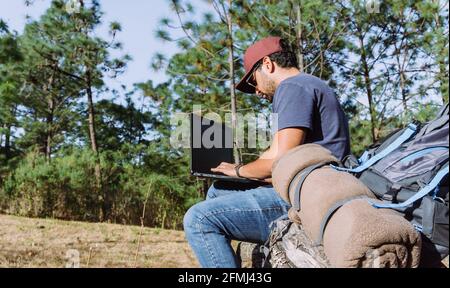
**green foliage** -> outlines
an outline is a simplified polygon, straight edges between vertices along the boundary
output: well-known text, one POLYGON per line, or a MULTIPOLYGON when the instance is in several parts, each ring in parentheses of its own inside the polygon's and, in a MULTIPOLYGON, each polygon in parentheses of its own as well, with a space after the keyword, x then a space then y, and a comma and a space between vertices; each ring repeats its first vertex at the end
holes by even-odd
POLYGON ((49 164, 42 156, 35 152, 31 152, 26 156, 15 170, 5 181, 4 190, 2 196, 2 206, 8 203, 8 213, 34 217, 55 217, 65 219, 70 219, 69 215, 76 219, 83 220, 95 220, 95 217, 98 213, 98 195, 92 193, 94 184, 92 179, 93 171, 92 161, 90 153, 77 153, 65 158, 60 158, 56 161, 49 164))
POLYGON ((111 151, 101 154, 102 182, 102 190, 97 189, 94 175, 96 155, 89 150, 80 150, 67 151, 49 164, 41 154, 34 152, 29 153, 12 173, 6 178, 0 191, 0 202, 1 212, 31 217, 47 217, 71 220, 92 221, 99 221, 104 210, 107 214, 106 220, 117 223, 140 225, 145 204, 144 225, 155 227, 167 227, 175 229, 181 228, 183 216, 188 207, 199 199, 198 190, 198 185, 192 183, 188 176, 181 173, 177 176, 160 174, 144 169, 139 165, 135 165, 123 160, 125 155, 136 151, 111 151))

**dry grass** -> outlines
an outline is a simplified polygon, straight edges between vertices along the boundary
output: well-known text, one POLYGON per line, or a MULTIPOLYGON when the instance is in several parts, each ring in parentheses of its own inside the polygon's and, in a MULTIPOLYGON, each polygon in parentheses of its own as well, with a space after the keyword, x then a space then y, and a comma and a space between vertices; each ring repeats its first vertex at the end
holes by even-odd
POLYGON ((181 267, 185 268, 198 267, 198 264, 184 237, 184 232, 167 230, 144 228, 137 226, 126 226, 111 224, 98 224, 41 219, 33 219, 10 216, 0 215, 0 267, 64 267, 73 265, 81 267, 121 267, 126 268, 135 266, 153 268, 176 268, 181 267))
MULTIPOLYGON (((79 259, 79 267, 117 268, 132 268, 136 266, 144 268, 193 268, 199 266, 193 254, 184 237, 184 232, 178 231, 144 228, 137 226, 127 226, 111 224, 104 224, 77 222, 72 222, 44 219, 34 219, 11 216, 0 215, 0 267, 56 268, 69 266, 79 259)), ((246 255, 243 260, 251 261, 251 256, 246 255)), ((443 262, 448 268, 448 256, 443 262)), ((251 267, 251 263, 244 263, 244 267, 251 267)), ((238 242, 233 241, 233 247, 236 248, 238 242)))

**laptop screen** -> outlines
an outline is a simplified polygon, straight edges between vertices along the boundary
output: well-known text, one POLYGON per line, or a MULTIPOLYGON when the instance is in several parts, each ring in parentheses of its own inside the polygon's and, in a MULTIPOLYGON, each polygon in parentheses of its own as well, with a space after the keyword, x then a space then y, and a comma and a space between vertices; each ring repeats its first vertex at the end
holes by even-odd
POLYGON ((216 123, 209 119, 204 118, 194 114, 191 114, 191 173, 223 175, 219 173, 212 173, 211 168, 217 167, 222 162, 234 163, 232 129, 228 127, 223 123, 216 123))

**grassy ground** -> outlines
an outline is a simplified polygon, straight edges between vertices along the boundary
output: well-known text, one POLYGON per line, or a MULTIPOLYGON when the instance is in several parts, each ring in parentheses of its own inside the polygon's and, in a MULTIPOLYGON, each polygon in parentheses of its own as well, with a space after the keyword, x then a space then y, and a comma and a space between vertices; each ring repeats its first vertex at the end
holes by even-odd
POLYGON ((0 267, 65 267, 69 266, 90 267, 141 267, 182 268, 198 267, 197 262, 185 239, 183 231, 177 231, 143 228, 136 226, 126 226, 110 224, 99 224, 40 219, 33 219, 10 216, 0 215, 0 267))
MULTIPOLYGON (((0 215, 0 267, 26 267, 53 268, 78 266, 83 268, 87 267, 150 268, 192 268, 199 267, 195 258, 184 237, 184 232, 180 231, 163 230, 111 224, 103 224, 40 219, 34 219, 0 215)), ((241 253, 243 260, 243 267, 252 267, 252 245, 243 245, 241 253)), ((448 267, 448 257, 442 262, 448 267)), ((236 249, 237 242, 233 241, 233 245, 236 249)))

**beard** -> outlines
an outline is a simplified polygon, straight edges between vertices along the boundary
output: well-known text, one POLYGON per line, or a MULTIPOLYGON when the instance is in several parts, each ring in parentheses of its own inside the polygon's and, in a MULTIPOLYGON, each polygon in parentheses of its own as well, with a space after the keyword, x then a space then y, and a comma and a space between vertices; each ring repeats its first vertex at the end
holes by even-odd
POLYGON ((271 103, 273 102, 273 98, 276 90, 276 86, 275 82, 266 75, 263 73, 261 73, 261 86, 260 84, 261 89, 259 89, 260 93, 260 97, 267 100, 271 103))

